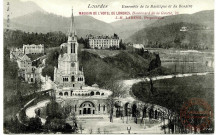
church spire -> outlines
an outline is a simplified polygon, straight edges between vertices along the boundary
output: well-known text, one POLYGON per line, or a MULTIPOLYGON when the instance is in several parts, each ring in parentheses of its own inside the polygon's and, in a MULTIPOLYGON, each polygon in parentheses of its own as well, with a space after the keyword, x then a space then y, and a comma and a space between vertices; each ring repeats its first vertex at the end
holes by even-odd
POLYGON ((75 36, 76 36, 75 26, 74 22, 73 9, 72 7, 71 23, 69 34, 70 37, 75 36))

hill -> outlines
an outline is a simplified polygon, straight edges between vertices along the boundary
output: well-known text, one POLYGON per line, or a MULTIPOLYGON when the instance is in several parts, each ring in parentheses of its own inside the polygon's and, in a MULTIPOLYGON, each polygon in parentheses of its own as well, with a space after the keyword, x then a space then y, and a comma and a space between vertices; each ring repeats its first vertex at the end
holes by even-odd
MULTIPOLYGON (((88 51, 79 49, 78 54, 79 61, 80 65, 83 69, 85 77, 85 82, 86 84, 91 86, 92 84, 96 83, 101 87, 105 87, 110 83, 111 79, 114 80, 118 80, 128 78, 139 77, 147 75, 151 75, 149 73, 149 68, 150 70, 151 71, 160 68, 161 68, 159 63, 157 67, 155 66, 157 61, 157 57, 155 54, 147 52, 148 54, 143 56, 138 54, 134 52, 122 51, 118 54, 114 56, 110 56, 103 58, 101 58, 98 54, 92 53, 88 51)), ((46 61, 46 67, 43 69, 42 74, 44 76, 46 75, 51 76, 52 80, 53 78, 54 66, 57 66, 57 59, 61 52, 59 48, 56 49, 49 52, 48 57, 46 61)), ((157 73, 157 71, 154 72, 157 73)))
POLYGON ((126 39, 127 38, 132 34, 146 27, 152 23, 156 21, 157 20, 142 20, 138 19, 140 20, 132 19, 125 19, 117 21, 111 23, 111 24, 114 28, 115 29, 115 33, 117 33, 122 39, 126 39))
MULTIPOLYGON (((203 26, 213 30, 214 28, 214 10, 205 10, 207 11, 202 11, 192 14, 182 14, 169 16, 165 16, 164 19, 157 20, 153 19, 154 20, 129 20, 125 19, 110 23, 115 28, 115 32, 121 36, 126 42, 131 41, 130 39, 127 39, 131 36, 137 32, 145 28, 152 27, 157 27, 167 25, 174 23, 179 23, 183 22, 186 23, 190 23, 194 24, 203 25, 203 26)), ((150 16, 148 17, 152 17, 154 16, 150 16)))
POLYGON ((13 0, 3 0, 3 5, 4 3, 3 10, 3 18, 6 19, 8 14, 10 15, 10 18, 13 18, 21 16, 32 13, 38 11, 42 11, 40 12, 45 11, 41 8, 35 3, 31 1, 27 1, 13 0), (8 12, 7 10, 7 6, 8 8, 7 4, 9 1, 10 7, 8 12))
MULTIPOLYGON (((45 12, 41 12, 39 11, 22 16, 11 19, 11 22, 10 27, 13 29, 17 29, 22 30, 28 32, 47 33, 48 32, 60 31, 64 33, 67 33, 70 26, 71 17, 65 17, 45 12)), ((113 28, 111 25, 96 19, 90 16, 75 16, 75 24, 78 36, 81 37, 86 37, 87 34, 98 34, 96 35, 103 34, 113 34, 113 28)), ((4 25, 6 24, 6 20, 4 20, 4 25)))
POLYGON ((214 31, 209 29, 208 28, 202 25, 189 23, 180 22, 182 23, 174 23, 156 27, 151 27, 145 28, 137 32, 131 36, 128 40, 134 43, 142 43, 146 45, 147 47, 151 47, 158 48, 156 47, 163 48, 169 48, 173 47, 174 48, 195 49, 213 49, 214 45, 214 31), (189 30, 184 32, 179 30, 181 29, 180 28, 184 26, 188 27, 186 28, 189 30))
POLYGON ((173 23, 178 23, 182 22, 195 24, 202 25, 206 27, 209 27, 209 29, 214 29, 214 10, 205 10, 207 11, 202 11, 192 14, 182 14, 170 16, 163 17, 165 18, 161 20, 158 20, 148 26, 149 27, 154 27, 161 26, 173 23))

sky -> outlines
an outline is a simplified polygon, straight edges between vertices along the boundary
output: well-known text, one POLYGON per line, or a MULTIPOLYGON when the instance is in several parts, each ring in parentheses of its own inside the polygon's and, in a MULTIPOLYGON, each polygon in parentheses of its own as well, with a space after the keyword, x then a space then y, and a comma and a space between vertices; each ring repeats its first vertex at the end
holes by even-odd
MULTIPOLYGON (((34 2, 44 10, 50 13, 52 13, 68 17, 71 15, 71 9, 73 6, 74 14, 75 16, 79 15, 79 12, 95 12, 93 11, 99 12, 104 11, 109 12, 113 11, 117 12, 126 11, 149 12, 150 11, 167 12, 172 11, 172 12, 176 11, 180 13, 181 14, 186 13, 191 14, 199 11, 206 10, 210 10, 214 9, 214 0, 20 0, 23 1, 30 1, 34 2), (156 8, 137 8, 139 9, 133 8, 122 8, 122 5, 132 6, 135 5, 165 5, 192 5, 192 8, 162 8, 164 9, 156 8), (89 3, 91 5, 102 5, 100 4, 108 5, 108 8, 88 8, 89 3)), ((115 16, 97 15, 96 15, 92 17, 94 17, 105 22, 112 22, 116 21, 115 16)))

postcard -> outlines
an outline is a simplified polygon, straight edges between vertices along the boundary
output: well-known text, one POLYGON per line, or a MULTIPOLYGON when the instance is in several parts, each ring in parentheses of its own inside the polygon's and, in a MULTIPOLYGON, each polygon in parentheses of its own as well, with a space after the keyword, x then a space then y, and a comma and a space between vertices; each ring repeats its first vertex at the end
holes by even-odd
POLYGON ((214 0, 160 0, 72 0, 3 0, 3 54, 4 58, 3 65, 3 84, 4 88, 3 95, 3 134, 9 134, 214 134, 214 127, 215 123, 214 116, 214 0))

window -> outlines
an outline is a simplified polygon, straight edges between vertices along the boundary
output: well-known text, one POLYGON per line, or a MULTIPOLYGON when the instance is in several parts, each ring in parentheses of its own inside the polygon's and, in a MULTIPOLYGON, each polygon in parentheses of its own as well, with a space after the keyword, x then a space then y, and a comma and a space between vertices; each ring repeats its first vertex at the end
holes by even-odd
POLYGON ((73 61, 71 64, 71 67, 74 67, 75 65, 75 63, 73 61))
POLYGON ((100 105, 99 103, 98 109, 100 112, 100 105))
POLYGON ((68 92, 66 92, 65 91, 64 96, 68 96, 68 92))
POLYGON ((61 92, 58 94, 61 96, 64 94, 61 92))
MULTIPOLYGON (((75 78, 74 76, 71 76, 71 82, 74 82, 75 78)), ((73 87, 74 87, 74 86, 73 85, 73 87)))
POLYGON ((105 104, 103 107, 103 111, 105 111, 105 104))
POLYGON ((94 94, 94 92, 92 90, 90 94, 92 97, 94 94))
POLYGON ((96 95, 100 95, 100 92, 96 92, 96 95))
POLYGON ((71 43, 71 53, 75 53, 75 43, 71 43))
POLYGON ((68 80, 68 78, 64 77, 63 78, 63 82, 67 82, 68 80))

